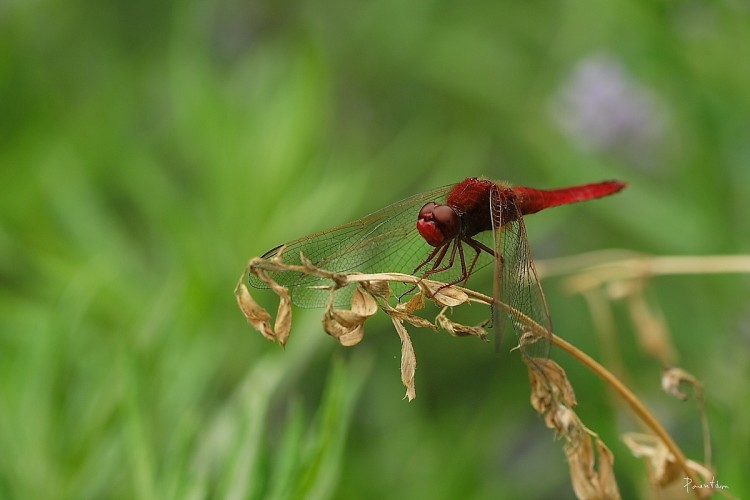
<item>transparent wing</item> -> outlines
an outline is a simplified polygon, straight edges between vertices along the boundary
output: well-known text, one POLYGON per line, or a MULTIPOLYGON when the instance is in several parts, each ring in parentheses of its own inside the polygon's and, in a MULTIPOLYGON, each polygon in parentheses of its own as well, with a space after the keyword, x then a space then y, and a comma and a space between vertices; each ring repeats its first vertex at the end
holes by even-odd
MULTIPOLYGON (((358 272, 365 273, 388 272, 412 273, 435 249, 426 243, 416 229, 418 214, 423 205, 428 202, 445 203, 445 199, 454 185, 450 185, 402 200, 360 219, 286 243, 282 258, 285 263, 300 265, 300 252, 317 267, 333 272, 358 272)), ((331 294, 325 289, 334 283, 330 280, 297 272, 286 271, 269 274, 276 282, 289 288, 294 303, 301 307, 323 307, 331 294)), ((461 275, 460 265, 454 265, 451 269, 431 275, 431 279, 449 282, 461 275)), ((335 303, 339 305, 347 303, 354 287, 348 287, 336 292, 335 303)), ((266 284, 253 275, 249 275, 249 284, 259 288, 265 288, 266 284)), ((276 256, 283 245, 266 252, 263 258, 269 259, 276 256)), ((412 285, 393 285, 395 293, 406 292, 412 285)), ((476 268, 486 265, 491 259, 486 259, 477 263, 476 268)))
MULTIPOLYGON (((502 196, 500 190, 508 188, 498 187, 498 191, 491 196, 491 211, 495 236, 494 250, 497 255, 495 269, 495 298, 494 317, 496 333, 496 342, 500 342, 503 336, 513 331, 520 344, 522 338, 529 328, 517 315, 512 314, 501 307, 499 303, 503 303, 542 326, 550 333, 552 330, 550 316, 541 285, 534 265, 527 238, 524 221, 512 195, 502 196)), ((545 335, 534 342, 522 345, 523 354, 532 358, 545 358, 549 356, 551 341, 550 335, 545 335)))

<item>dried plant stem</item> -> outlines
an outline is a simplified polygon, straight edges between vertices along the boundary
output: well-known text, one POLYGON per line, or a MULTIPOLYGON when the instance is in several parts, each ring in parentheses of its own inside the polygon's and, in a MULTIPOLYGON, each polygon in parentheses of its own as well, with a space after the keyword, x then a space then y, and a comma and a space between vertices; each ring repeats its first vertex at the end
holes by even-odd
MULTIPOLYGON (((676 463, 694 484, 698 484, 699 480, 694 471, 688 466, 686 458, 680 449, 660 423, 631 390, 609 371, 588 355, 574 346, 546 329, 521 312, 504 303, 498 303, 490 296, 465 288, 455 286, 450 288, 464 292, 469 301, 482 303, 501 308, 523 323, 537 335, 551 338, 552 342, 580 362, 609 385, 626 401, 633 411, 662 442, 673 456, 676 463)), ((270 270, 280 269, 297 271, 328 278, 336 283, 335 287, 339 288, 354 283, 398 282, 419 284, 431 282, 412 276, 398 273, 356 274, 333 273, 315 268, 309 264, 300 266, 281 264, 277 262, 254 259, 247 266, 251 272, 256 264, 270 270)), ((684 262, 666 262, 666 266, 662 268, 662 272, 668 268, 672 271, 692 264, 684 262)), ((694 490, 697 497, 701 499, 701 490, 694 490)), ((718 266, 713 266, 714 270, 728 263, 724 262, 718 266)), ((729 267, 736 266, 737 262, 732 262, 729 267)), ((631 260, 640 262, 639 258, 631 260)), ((533 361, 530 365, 525 359, 532 369, 533 361)))
MULTIPOLYGON (((698 484, 698 479, 692 469, 688 467, 686 458, 678 446, 659 422, 635 395, 610 372, 588 355, 557 335, 552 334, 552 341, 557 346, 579 361, 613 388, 630 406, 633 411, 662 441, 674 457, 676 462, 694 484, 698 484)), ((697 496, 701 498, 699 491, 694 489, 697 496)))
MULTIPOLYGON (((693 482, 693 484, 698 484, 698 479, 692 469, 688 467, 686 458, 675 442, 659 422, 631 390, 621 382, 617 377, 588 355, 563 339, 551 332, 546 332, 544 328, 522 313, 505 304, 500 303, 501 307, 520 320, 540 335, 550 335, 553 343, 579 361, 613 388, 629 405, 633 411, 661 440, 674 457, 677 464, 693 482)), ((702 498, 699 490, 694 490, 697 497, 702 498)))
MULTIPOLYGON (((693 482, 693 484, 698 484, 698 479, 693 470, 688 466, 686 458, 678 446, 660 423, 631 390, 621 382, 617 377, 588 355, 560 337, 551 332, 547 332, 544 328, 522 313, 505 304, 501 303, 502 308, 522 321, 539 335, 551 335, 552 342, 580 362, 612 387, 629 405, 633 411, 661 440, 674 457, 677 464, 693 482)), ((468 295, 491 305, 493 298, 468 290, 464 290, 468 295)), ((701 498, 700 490, 694 490, 697 497, 701 498)))
POLYGON ((600 286, 609 282, 663 275, 739 273, 750 273, 750 255, 683 256, 651 256, 610 250, 612 251, 593 252, 572 257, 566 257, 535 262, 541 276, 547 277, 575 272, 578 275, 569 279, 570 290, 578 292, 600 286), (613 261, 612 256, 622 257, 613 261))
MULTIPOLYGON (((554 344, 579 361, 585 366, 609 385, 626 401, 633 411, 663 442, 674 457, 676 462, 694 484, 698 484, 699 480, 692 469, 688 467, 686 458, 678 446, 660 423, 631 390, 620 381, 617 377, 588 355, 560 337, 550 332, 546 332, 542 327, 522 313, 505 304, 499 304, 502 308, 522 321, 530 328, 541 335, 550 335, 554 344)), ((470 289, 456 287, 466 293, 472 300, 490 305, 494 302, 493 298, 470 289)), ((372 275, 350 275, 346 277, 353 282, 383 280, 383 275, 370 274, 372 275)), ((389 274, 390 281, 417 282, 420 281, 413 276, 389 274)), ((700 499, 699 490, 694 490, 696 494, 700 499)))

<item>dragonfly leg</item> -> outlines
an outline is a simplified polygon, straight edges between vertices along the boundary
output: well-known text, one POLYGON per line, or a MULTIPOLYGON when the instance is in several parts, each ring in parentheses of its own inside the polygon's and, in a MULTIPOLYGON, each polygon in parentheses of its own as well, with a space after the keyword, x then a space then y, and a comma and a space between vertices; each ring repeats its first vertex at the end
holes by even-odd
POLYGON ((440 254, 436 260, 436 264, 434 264, 432 268, 433 268, 442 261, 447 250, 448 245, 446 244, 441 247, 437 247, 429 254, 427 258, 414 269, 411 274, 416 276, 417 271, 426 265, 440 252, 440 254))
POLYGON ((466 280, 468 280, 468 276, 470 276, 477 262, 482 251, 484 251, 495 257, 497 256, 494 251, 482 243, 478 241, 470 238, 463 240, 476 252, 467 273, 466 280))
MULTIPOLYGON (((462 271, 462 275, 455 280, 441 287, 440 289, 460 283, 464 286, 470 277, 482 251, 486 252, 493 256, 496 255, 494 251, 479 241, 469 238, 461 239, 455 244, 459 245, 459 255, 462 271), (462 241, 467 243, 475 252, 475 254, 468 269, 466 268, 463 250, 461 243, 462 241)), ((452 264, 453 259, 451 259, 451 264, 447 267, 449 268, 452 264)))
POLYGON ((428 273, 433 273, 439 271, 435 271, 442 262, 447 252, 448 248, 451 244, 447 244, 442 247, 442 250, 436 259, 428 273))
MULTIPOLYGON (((442 288, 460 283, 464 286, 471 274, 483 250, 484 251, 494 256, 495 256, 495 252, 482 243, 471 238, 467 238, 463 240, 459 240, 456 244, 458 246, 460 262, 461 262, 462 274, 455 280, 443 286, 442 288), (475 254, 468 269, 466 268, 464 255, 461 241, 466 242, 475 252, 475 254)), ((448 266, 442 270, 448 269, 453 265, 453 254, 451 260, 448 266)))
MULTIPOLYGON (((461 275, 456 279, 440 287, 438 291, 450 286, 460 283, 465 286, 483 250, 484 251, 495 257, 495 252, 484 244, 471 238, 462 239, 457 236, 452 242, 434 250, 415 270, 413 274, 428 263, 435 257, 434 265, 420 277, 423 279, 431 275, 445 271, 453 267, 455 263, 456 253, 458 253, 461 269, 461 275), (467 269, 465 256, 462 243, 465 242, 476 252, 469 266, 467 269), (445 257, 449 245, 452 246, 451 252, 447 264, 441 267, 440 265, 445 257), (439 255, 435 256, 440 249, 439 255)), ((404 294, 405 295, 412 291, 414 286, 404 294)))
MULTIPOLYGON (((421 276, 422 279, 428 276, 428 275, 436 273, 451 267, 454 258, 455 250, 455 246, 451 254, 449 265, 443 269, 436 269, 441 263, 445 257, 450 243, 447 243, 434 249, 423 262, 412 271, 411 275, 416 275, 418 271, 434 259, 435 260, 431 268, 421 276)), ((416 283, 414 285, 398 296, 399 303, 403 297, 413 292, 417 287, 416 283)))
POLYGON ((476 250, 478 254, 482 251, 484 251, 488 253, 494 257, 497 257, 494 251, 479 241, 469 238, 463 240, 470 246, 476 250))
MULTIPOLYGON (((461 282, 465 283, 467 281, 471 271, 466 268, 465 258, 463 249, 462 240, 458 238, 454 242, 454 247, 448 265, 441 269, 433 272, 437 272, 449 269, 453 266, 455 259, 456 247, 458 250, 459 258, 461 266, 461 275, 456 279, 440 287, 437 291, 438 291, 461 282)), ((471 269, 472 269, 479 255, 479 251, 475 247, 476 254, 472 261, 471 269)))
MULTIPOLYGON (((450 269, 455 264, 456 249, 457 245, 462 264, 462 268, 465 268, 462 249, 459 239, 454 239, 449 243, 437 248, 411 273, 415 275, 418 270, 435 258, 435 262, 430 269, 422 274, 421 279, 424 279, 431 275, 450 269), (439 267, 443 261, 450 245, 452 247, 448 262, 444 267, 439 267), (439 250, 439 255, 435 256, 439 250)), ((410 294, 418 285, 415 284, 399 296, 399 301, 406 295, 410 294)), ((457 281, 439 288, 441 289, 459 282, 457 281)), ((463 277, 458 280, 463 279, 463 277)))
POLYGON ((439 257, 435 262, 432 268, 423 274, 421 278, 425 278, 430 275, 445 271, 451 268, 455 261, 456 249, 457 245, 463 262, 463 255, 461 246, 459 240, 453 240, 452 245, 452 250, 450 255, 448 264, 442 267, 438 268, 444 257, 446 252, 449 245, 445 245, 443 251, 439 257))

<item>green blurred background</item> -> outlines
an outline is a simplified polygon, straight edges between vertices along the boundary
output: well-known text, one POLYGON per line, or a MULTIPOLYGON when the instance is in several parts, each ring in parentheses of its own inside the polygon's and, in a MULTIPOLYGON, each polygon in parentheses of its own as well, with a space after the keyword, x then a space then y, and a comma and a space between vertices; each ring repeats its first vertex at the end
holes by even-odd
MULTIPOLYGON (((748 205, 750 190, 750 9, 741 1, 482 2, 392 1, 361 3, 332 1, 10 1, 0 4, 0 498, 572 498, 562 446, 528 405, 528 377, 517 355, 495 354, 490 343, 410 328, 418 359, 416 401, 402 401, 398 337, 382 314, 368 322, 366 339, 353 349, 340 347, 321 330, 321 310, 295 311, 292 336, 285 352, 249 328, 231 292, 247 260, 286 240, 354 219, 410 195, 474 175, 537 187, 557 187, 617 177, 631 184, 617 197, 543 212, 526 220, 536 259, 619 247, 654 254, 730 254, 750 251, 748 205)), ((648 288, 649 300, 662 309, 680 354, 680 365, 705 382, 718 479, 739 497, 750 493, 750 313, 746 275, 655 278, 648 288)), ((619 440, 622 432, 642 429, 595 378, 560 353, 553 353, 574 383, 583 420, 613 449, 619 486, 627 499, 647 494, 647 473, 619 440)), ((660 392, 659 365, 636 347, 626 310, 615 303, 621 355, 632 387, 658 415, 691 459, 702 460, 700 425, 693 403, 681 403, 660 392)), ((551 279, 544 285, 557 332, 599 358, 600 348, 585 302, 551 279)), ((256 299, 273 309, 271 293, 256 292, 256 299)), ((489 287, 487 271, 472 284, 489 287)))

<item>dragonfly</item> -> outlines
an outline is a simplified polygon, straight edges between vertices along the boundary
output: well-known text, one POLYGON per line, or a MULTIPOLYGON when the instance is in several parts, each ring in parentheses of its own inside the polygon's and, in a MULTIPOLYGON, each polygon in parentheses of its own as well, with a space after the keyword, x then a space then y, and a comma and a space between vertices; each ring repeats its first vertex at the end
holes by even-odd
MULTIPOLYGON (((618 192, 626 186, 624 182, 613 180, 549 190, 524 187, 473 177, 469 177, 458 183, 445 186, 404 199, 362 218, 279 245, 264 254, 262 259, 280 258, 284 263, 298 265, 302 264, 300 253, 317 268, 340 273, 404 273, 441 282, 448 286, 459 284, 465 286, 470 276, 489 264, 493 264, 493 324, 497 346, 507 332, 513 331, 525 356, 546 358, 549 353, 552 327, 548 308, 531 253, 523 217, 547 208, 604 197, 618 192), (521 340, 529 329, 518 313, 542 326, 548 333, 525 345, 521 340)), ((330 279, 289 270, 266 273, 276 282, 288 288, 293 304, 302 307, 323 307, 328 303, 334 283, 330 279)), ((334 305, 346 305, 352 296, 352 286, 334 291, 334 305)), ((415 289, 411 284, 393 283, 395 296, 401 297, 415 289)), ((268 284, 249 273, 249 284, 257 288, 267 288, 268 284)))

